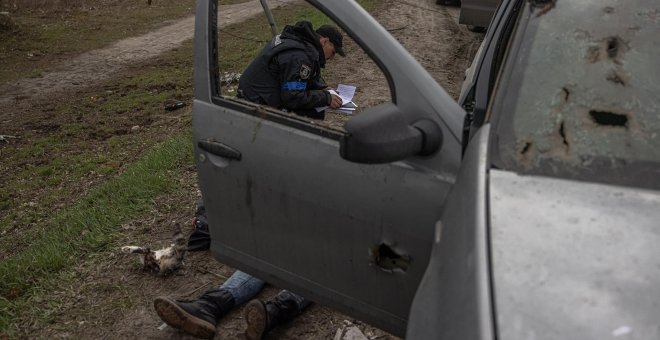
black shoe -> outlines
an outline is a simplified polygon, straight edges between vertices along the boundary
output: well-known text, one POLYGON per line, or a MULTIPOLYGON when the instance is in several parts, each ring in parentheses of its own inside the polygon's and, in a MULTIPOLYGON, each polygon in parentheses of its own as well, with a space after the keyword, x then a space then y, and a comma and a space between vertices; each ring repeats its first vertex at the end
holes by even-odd
POLYGON ((275 298, 265 303, 258 299, 254 299, 247 304, 245 308, 245 317, 247 324, 245 335, 248 340, 256 340, 260 339, 274 327, 282 323, 292 319, 301 313, 301 309, 297 302, 287 295, 278 294, 275 298))
POLYGON ((190 302, 176 301, 166 297, 159 297, 154 300, 154 307, 157 313, 162 320, 172 327, 180 329, 189 334, 199 338, 214 338, 216 331, 216 326, 221 317, 225 315, 234 305, 234 300, 230 293, 220 289, 216 289, 207 292, 197 300, 190 302))

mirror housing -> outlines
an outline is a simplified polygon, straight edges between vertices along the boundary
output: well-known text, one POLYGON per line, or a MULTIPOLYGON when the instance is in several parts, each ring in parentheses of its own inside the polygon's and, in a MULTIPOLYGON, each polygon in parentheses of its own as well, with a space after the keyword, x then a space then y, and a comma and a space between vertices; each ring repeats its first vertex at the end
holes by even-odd
POLYGON ((401 160, 416 155, 426 156, 435 152, 442 146, 442 130, 434 121, 426 119, 420 120, 409 126, 404 115, 394 103, 386 103, 366 110, 348 121, 344 127, 347 132, 340 140, 340 154, 342 158, 352 162, 370 164, 388 163, 401 160))

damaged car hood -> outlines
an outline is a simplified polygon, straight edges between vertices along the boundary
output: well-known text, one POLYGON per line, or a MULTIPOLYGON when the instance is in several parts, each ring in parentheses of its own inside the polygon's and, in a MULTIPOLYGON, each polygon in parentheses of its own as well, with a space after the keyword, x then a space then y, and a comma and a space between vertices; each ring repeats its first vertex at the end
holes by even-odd
POLYGON ((581 182, 537 176, 522 176, 508 171, 490 170, 489 197, 492 274, 497 327, 500 339, 660 339, 660 191, 581 182))

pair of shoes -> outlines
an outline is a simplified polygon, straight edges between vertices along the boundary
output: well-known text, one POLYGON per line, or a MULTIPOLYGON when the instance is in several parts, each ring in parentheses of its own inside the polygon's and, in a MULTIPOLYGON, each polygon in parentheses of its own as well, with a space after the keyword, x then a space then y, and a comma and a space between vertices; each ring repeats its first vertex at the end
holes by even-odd
POLYGON ((273 328, 277 325, 292 319, 301 313, 300 306, 296 301, 289 297, 278 294, 274 299, 264 302, 258 299, 254 299, 247 304, 245 308, 245 317, 247 325, 245 335, 247 340, 259 340, 273 328))
MULTIPOLYGON (((209 339, 215 337, 217 322, 235 306, 234 298, 229 292, 222 289, 214 289, 207 292, 196 301, 176 301, 167 297, 159 297, 154 300, 154 308, 161 319, 170 326, 183 331, 198 338, 209 339)), ((266 302, 256 299, 249 302, 245 308, 245 316, 247 324, 245 335, 248 340, 260 339, 273 328, 277 325, 292 319, 302 312, 299 303, 286 293, 280 293, 273 299, 266 302)))
POLYGON ((181 301, 176 301, 166 297, 159 297, 154 300, 154 308, 161 319, 171 327, 182 330, 187 333, 198 338, 210 339, 215 336, 217 323, 235 304, 233 297, 230 293, 222 289, 214 289, 207 292, 197 300, 189 302, 181 301))

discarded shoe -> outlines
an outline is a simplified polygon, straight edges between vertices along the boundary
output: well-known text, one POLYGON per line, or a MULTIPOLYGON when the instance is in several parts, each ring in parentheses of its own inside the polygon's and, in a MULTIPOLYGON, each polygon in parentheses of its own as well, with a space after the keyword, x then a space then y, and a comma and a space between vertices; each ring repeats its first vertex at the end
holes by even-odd
POLYGON ((186 104, 183 102, 178 100, 174 100, 166 103, 164 107, 166 111, 173 111, 181 108, 185 106, 186 104))

